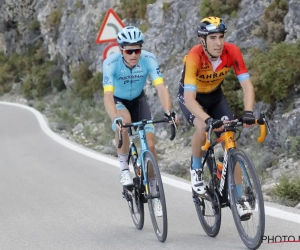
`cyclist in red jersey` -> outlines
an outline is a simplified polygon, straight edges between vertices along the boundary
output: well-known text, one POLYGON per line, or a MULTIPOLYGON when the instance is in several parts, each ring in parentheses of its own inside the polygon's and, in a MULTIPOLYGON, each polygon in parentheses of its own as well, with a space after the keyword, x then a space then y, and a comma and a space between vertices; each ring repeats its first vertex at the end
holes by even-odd
MULTIPOLYGON (((184 67, 181 78, 178 96, 179 103, 182 111, 189 123, 195 127, 195 132, 192 138, 191 182, 192 187, 195 192, 202 195, 206 192, 203 178, 202 165, 202 156, 204 152, 201 149, 205 142, 205 132, 204 128, 208 125, 212 125, 213 130, 219 137, 224 129, 223 121, 229 120, 233 120, 234 116, 224 95, 221 86, 226 75, 232 66, 243 90, 244 98, 244 113, 242 117, 245 127, 252 127, 256 119, 253 115, 254 99, 254 89, 247 69, 244 62, 242 54, 236 45, 225 42, 225 34, 227 29, 225 24, 219 17, 208 17, 201 20, 197 27, 198 38, 200 36, 200 44, 193 47, 184 58, 184 67)), ((249 212, 247 206, 243 204, 237 204, 238 210, 241 217, 245 214, 249 212)), ((237 188, 242 194, 242 186, 237 188)))

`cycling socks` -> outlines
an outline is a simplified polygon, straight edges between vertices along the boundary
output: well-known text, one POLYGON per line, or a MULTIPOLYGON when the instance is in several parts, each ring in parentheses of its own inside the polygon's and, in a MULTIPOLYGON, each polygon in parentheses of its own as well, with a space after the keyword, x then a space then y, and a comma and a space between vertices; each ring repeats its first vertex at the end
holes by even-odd
POLYGON ((242 196, 242 185, 240 184, 238 185, 237 183, 236 188, 238 198, 241 198, 242 196))
POLYGON ((120 163, 120 169, 121 171, 128 170, 129 170, 129 167, 127 162, 128 154, 128 153, 126 154, 118 154, 118 158, 120 163))
POLYGON ((202 157, 196 157, 192 156, 192 169, 202 169, 202 157))

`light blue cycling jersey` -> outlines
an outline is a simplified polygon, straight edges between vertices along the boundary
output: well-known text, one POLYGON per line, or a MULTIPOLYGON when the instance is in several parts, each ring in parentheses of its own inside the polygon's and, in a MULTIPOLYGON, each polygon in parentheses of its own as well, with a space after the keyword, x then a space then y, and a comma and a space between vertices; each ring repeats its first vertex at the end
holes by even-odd
POLYGON ((148 74, 153 82, 154 86, 164 83, 159 67, 158 62, 154 54, 153 54, 142 49, 139 60, 136 66, 131 69, 126 66, 123 60, 123 58, 120 52, 115 53, 111 54, 108 58, 104 60, 103 65, 103 86, 104 92, 112 91, 115 96, 122 99, 128 100, 132 100, 140 95, 145 85, 148 74))

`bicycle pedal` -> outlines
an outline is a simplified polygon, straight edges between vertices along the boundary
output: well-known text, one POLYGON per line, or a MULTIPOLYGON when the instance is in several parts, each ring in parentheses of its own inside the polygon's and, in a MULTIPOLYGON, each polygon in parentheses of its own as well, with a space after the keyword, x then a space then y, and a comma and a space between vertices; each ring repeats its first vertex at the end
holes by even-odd
POLYGON ((251 217, 252 214, 246 214, 241 217, 240 218, 241 221, 248 221, 251 217))
POLYGON ((124 191, 125 190, 132 191, 134 187, 133 183, 132 185, 123 186, 124 191))

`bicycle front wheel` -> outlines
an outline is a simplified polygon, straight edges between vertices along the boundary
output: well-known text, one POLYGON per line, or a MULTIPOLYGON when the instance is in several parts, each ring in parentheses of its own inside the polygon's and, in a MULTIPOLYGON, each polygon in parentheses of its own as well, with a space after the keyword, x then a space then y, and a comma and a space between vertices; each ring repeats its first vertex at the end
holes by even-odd
POLYGON ((152 224, 157 237, 160 242, 165 242, 167 235, 168 228, 167 217, 167 213, 165 197, 163 185, 159 169, 156 160, 151 152, 147 151, 144 155, 144 159, 145 167, 147 171, 147 186, 146 191, 148 198, 148 203, 149 211, 151 218, 152 224))
POLYGON ((129 161, 129 165, 132 170, 133 177, 133 181, 134 185, 132 189, 129 193, 129 199, 127 199, 130 213, 133 221, 136 228, 140 230, 143 228, 144 224, 144 207, 142 189, 141 176, 141 172, 140 167, 138 168, 135 163, 133 157, 134 156, 130 156, 129 161))
POLYGON ((231 209, 236 227, 242 240, 247 247, 251 249, 256 249, 261 245, 265 227, 265 216, 263 196, 262 194, 260 182, 254 165, 246 153, 240 149, 232 149, 229 153, 229 161, 228 184, 230 204, 231 209))

